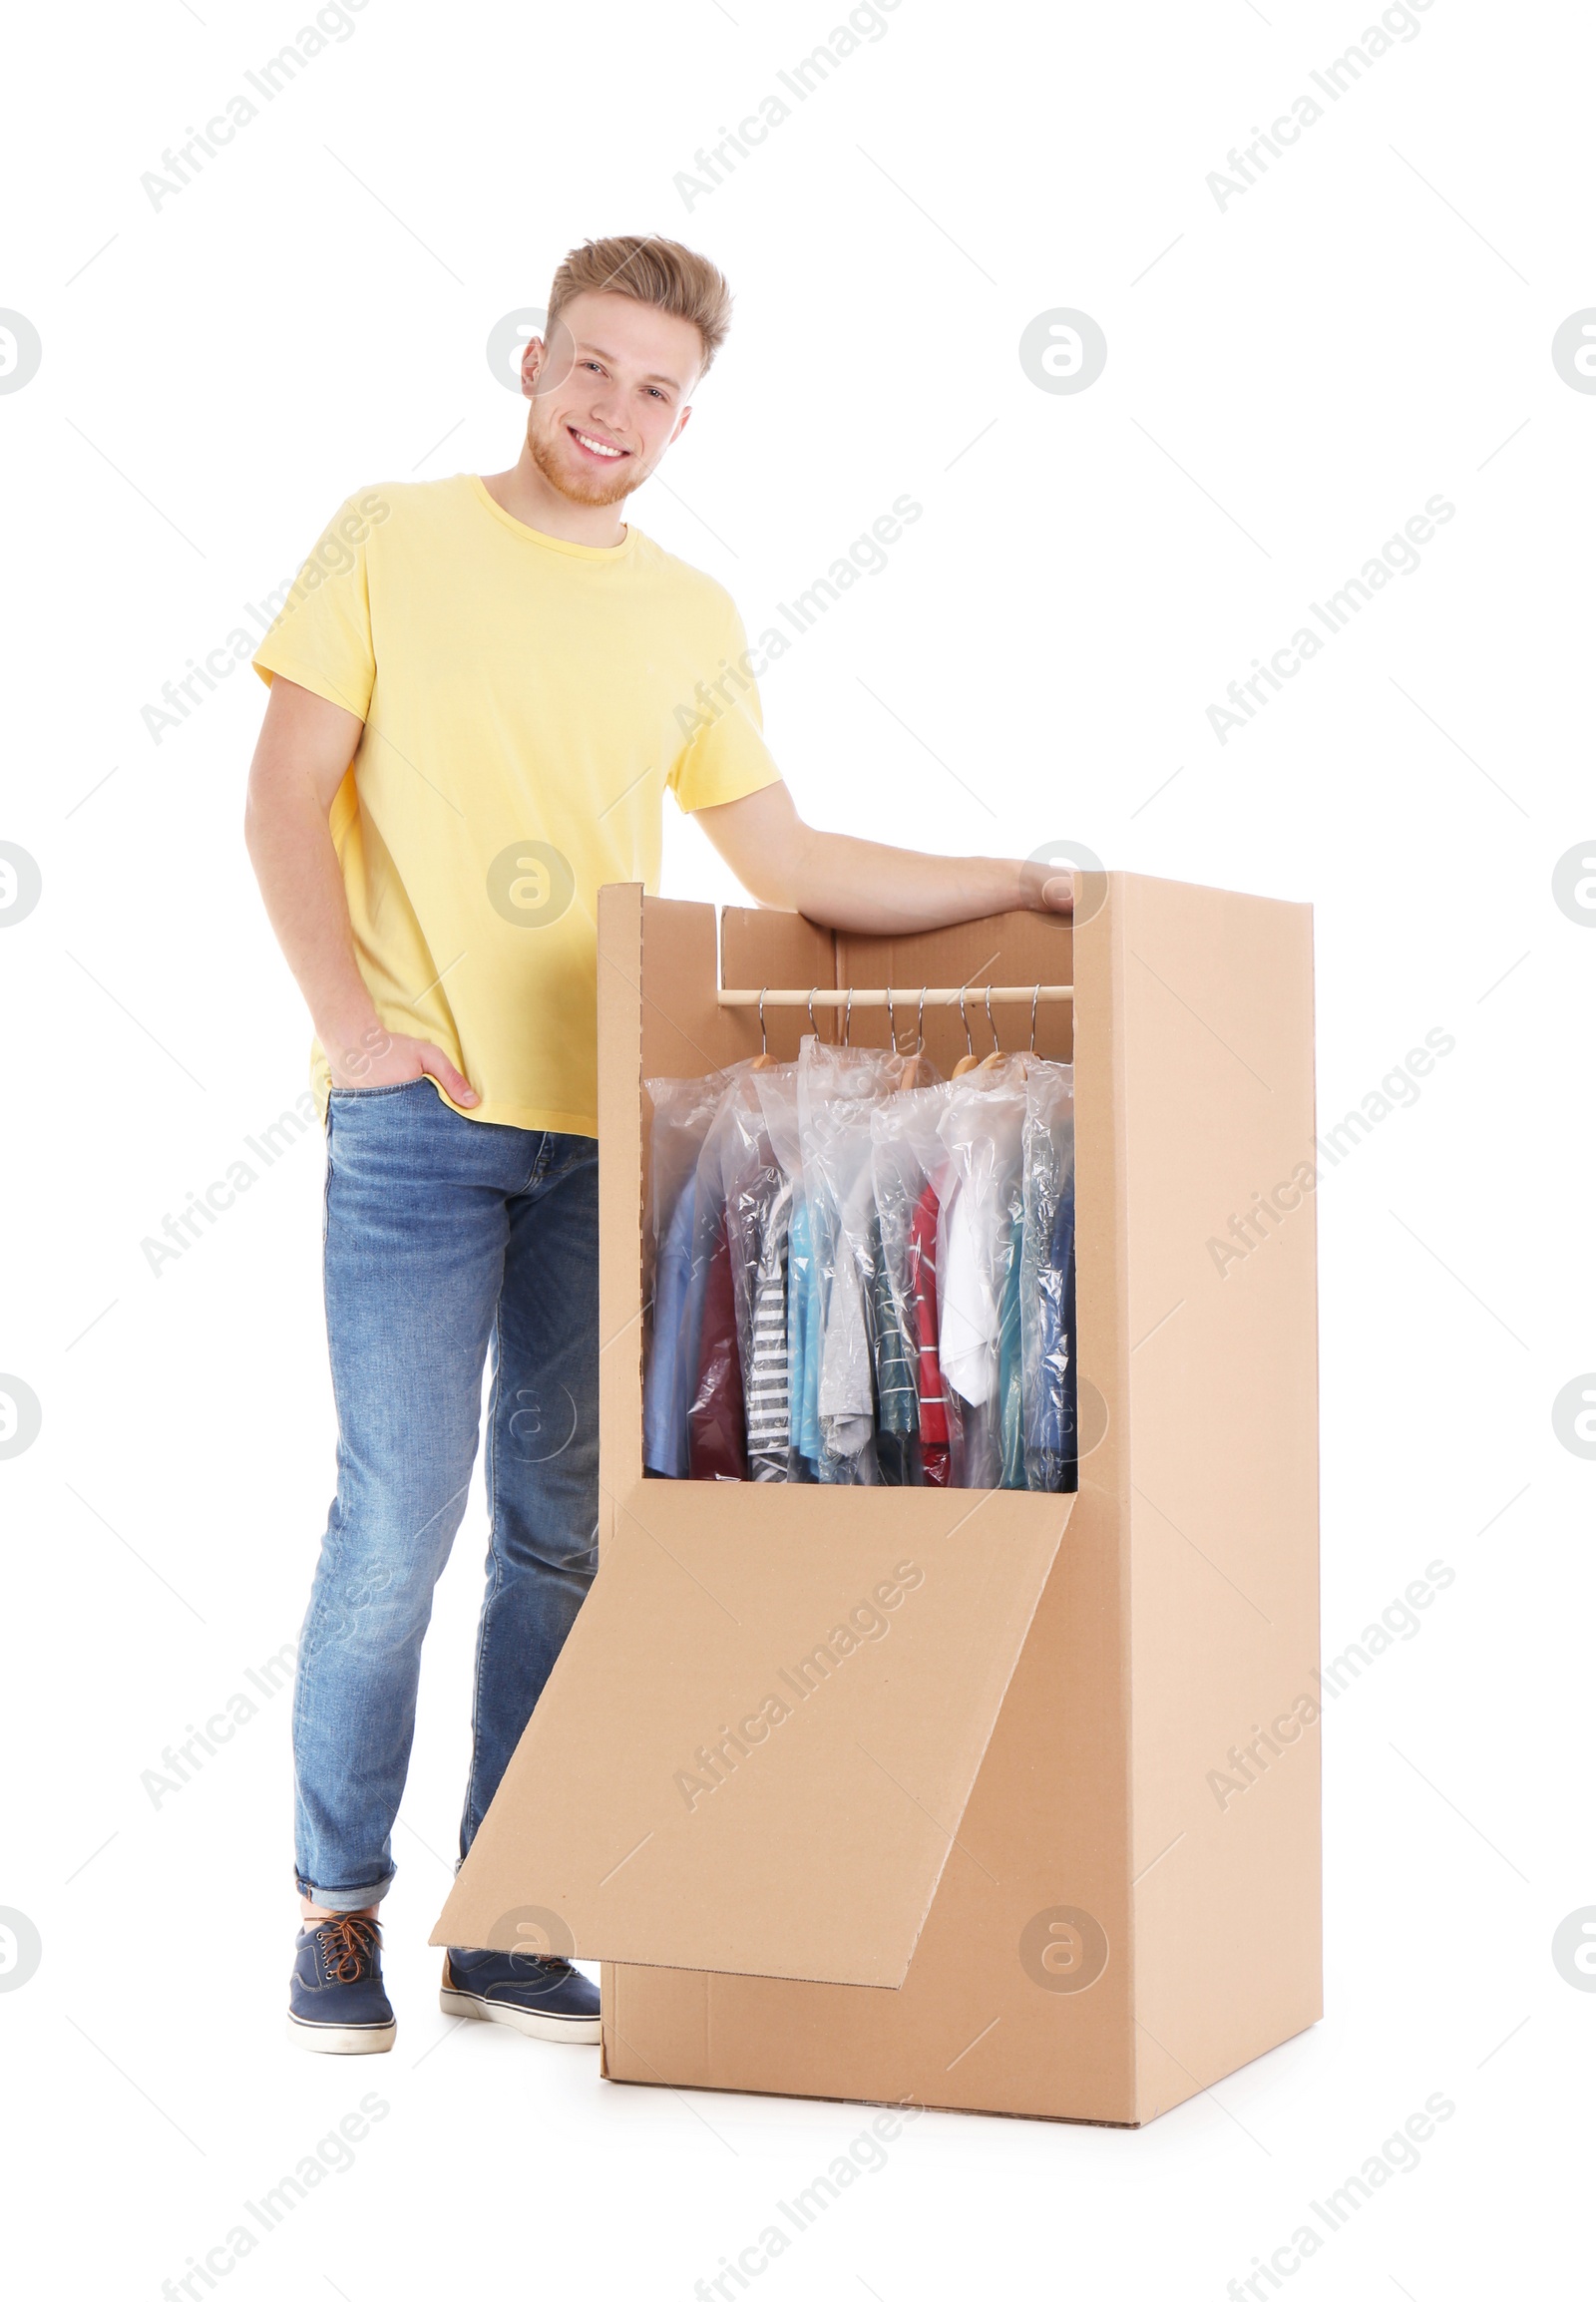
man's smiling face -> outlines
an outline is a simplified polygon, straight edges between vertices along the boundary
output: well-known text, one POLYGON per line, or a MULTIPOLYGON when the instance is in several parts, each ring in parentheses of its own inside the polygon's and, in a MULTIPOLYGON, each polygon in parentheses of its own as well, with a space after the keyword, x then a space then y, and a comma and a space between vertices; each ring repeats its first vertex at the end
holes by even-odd
POLYGON ((703 364, 703 344, 694 324, 616 293, 590 291, 572 298, 548 331, 548 341, 530 343, 523 364, 523 388, 531 402, 527 440, 532 459, 549 486, 573 502, 597 507, 618 503, 644 482, 691 414, 687 399, 703 364))

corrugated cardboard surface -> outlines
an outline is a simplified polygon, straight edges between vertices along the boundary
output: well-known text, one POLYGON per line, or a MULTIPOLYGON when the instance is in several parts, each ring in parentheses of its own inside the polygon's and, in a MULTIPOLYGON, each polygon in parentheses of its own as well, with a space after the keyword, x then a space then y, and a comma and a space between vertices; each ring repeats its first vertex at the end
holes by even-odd
POLYGON ((1138 2115, 1148 2118, 1320 2017, 1319 1730, 1291 1710, 1318 1689, 1315 1194, 1291 1178, 1314 1167, 1311 917, 1307 909, 1128 878, 1115 906, 1125 1125, 1131 1461, 1129 1629, 1136 1898, 1138 2115), (1284 1718, 1287 1729, 1255 1752, 1252 1783, 1220 1804, 1229 1756, 1284 1718))
MULTIPOLYGON (((893 944, 830 936, 776 914, 728 913, 721 942, 729 984, 904 983, 900 1036, 906 1038, 918 982, 1075 980, 1078 1310, 1085 1454, 1078 1495, 899 1990, 625 1963, 604 1968, 605 2070, 613 2079, 864 2099, 1139 2123, 1306 2026, 1319 2014, 1317 1740, 1299 1735, 1221 1812, 1206 1774, 1312 1682, 1317 1591, 1312 1203, 1292 1211, 1222 1277, 1207 1243, 1312 1152, 1310 918, 1305 909, 1141 879, 1087 878, 1077 928, 1023 914, 893 944)), ((703 1069, 758 1048, 757 1017, 716 1007, 713 914, 610 889, 600 898, 603 1483, 631 1509, 639 1482, 640 1076, 703 1069)), ((1032 1545, 1047 1498, 994 1494, 981 1507, 986 1539, 1032 1545)), ((882 1927, 851 1919, 860 1943, 898 1941, 918 1891, 906 1843, 882 1927)), ((890 1498, 785 1490, 809 1527, 890 1498)), ((799 1894, 783 1913, 783 1960, 796 1965, 824 1933, 799 1894)), ((926 1012, 926 1040, 945 1072, 966 1044, 957 1012, 926 1012)), ((771 1051, 790 1056, 806 1016, 770 1015, 771 1051)), ((1067 1055, 1066 1015, 1042 1008, 1037 1045, 1067 1055)), ((1028 1015, 996 1010, 1005 1045, 1028 1037, 1028 1015)), ((853 1038, 885 1043, 885 1017, 855 1013, 853 1038)), ((988 1045, 979 991, 968 1003, 978 1053, 988 1045)), ((940 1497, 894 1495, 892 1508, 935 1511, 940 1497)), ((714 1800, 754 1779, 747 1760, 714 1800)), ((623 1556, 626 1538, 608 1533, 604 1560, 623 1556)), ((909 1707, 894 1729, 915 1746, 909 1707)))
POLYGON ((786 1486, 685 1488, 649 1481, 625 1500, 601 1571, 437 1925, 439 1943, 498 1944, 510 1914, 530 1907, 554 1914, 580 1956, 887 1986, 902 1982, 1064 1525, 1071 1498, 1041 1499, 1027 1526, 991 1527, 989 1497, 967 1493, 844 1492, 817 1522, 812 1491, 786 1486))
POLYGON ((901 1992, 890 1993, 626 1967, 605 1968, 606 2071, 613 2079, 877 2101, 915 2100, 944 2107, 1124 2122, 1136 2117, 1129 1962, 1123 1953, 1122 1916, 1126 1897, 1124 1747, 1118 1717, 1100 1696, 1115 1667, 1101 1643, 1113 1609, 1103 1590, 1118 1574, 1102 1511, 1088 1491, 1079 1498, 901 1992), (1090 1909, 1110 1932, 1109 1964, 1089 1988, 1066 1996, 1043 1988, 1018 1953, 1023 1928, 1038 1914, 1064 1906, 1090 1909))

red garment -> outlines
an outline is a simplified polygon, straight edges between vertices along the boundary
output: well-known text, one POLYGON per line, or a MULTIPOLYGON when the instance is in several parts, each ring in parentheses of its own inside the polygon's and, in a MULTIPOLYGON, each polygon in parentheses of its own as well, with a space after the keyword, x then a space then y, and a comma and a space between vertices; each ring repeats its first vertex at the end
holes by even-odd
POLYGON ((947 1399, 940 1362, 937 1279, 937 1233, 940 1208, 936 1190, 928 1184, 910 1219, 908 1270, 915 1343, 917 1347, 920 1432, 924 1484, 938 1486, 951 1485, 950 1435, 947 1399))
POLYGON ((747 1479, 745 1405, 736 1328, 736 1316, 729 1230, 724 1214, 719 1226, 706 1277, 698 1367, 689 1414, 689 1476, 694 1479, 747 1479))

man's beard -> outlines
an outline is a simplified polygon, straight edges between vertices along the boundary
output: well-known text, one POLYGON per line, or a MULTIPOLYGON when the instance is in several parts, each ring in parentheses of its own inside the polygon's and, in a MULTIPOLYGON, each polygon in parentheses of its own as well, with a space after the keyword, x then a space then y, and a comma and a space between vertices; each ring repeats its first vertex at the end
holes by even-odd
POLYGON ((635 469, 636 459, 630 455, 617 459, 615 470, 606 477, 601 471, 573 470, 559 459, 559 451, 541 437, 534 423, 529 423, 527 445, 535 465, 548 484, 568 500, 595 508, 619 504, 647 477, 635 469))

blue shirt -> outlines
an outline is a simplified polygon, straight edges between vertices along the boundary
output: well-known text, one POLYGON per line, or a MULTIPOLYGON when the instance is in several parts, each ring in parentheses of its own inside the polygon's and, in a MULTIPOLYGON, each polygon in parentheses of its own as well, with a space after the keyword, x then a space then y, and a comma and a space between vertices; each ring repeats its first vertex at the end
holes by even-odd
POLYGON ((789 1228, 788 1255, 788 1343, 791 1445, 810 1465, 818 1464, 822 1451, 818 1400, 822 1354, 822 1310, 806 1200, 795 1194, 789 1228))
POLYGON ((685 1479, 688 1473, 687 1426, 678 1404, 677 1365, 692 1265, 694 1178, 689 1175, 672 1211, 658 1255, 655 1274, 653 1333, 649 1360, 644 1381, 644 1468, 665 1476, 685 1479))

